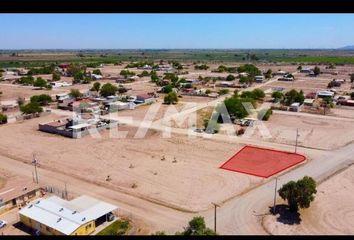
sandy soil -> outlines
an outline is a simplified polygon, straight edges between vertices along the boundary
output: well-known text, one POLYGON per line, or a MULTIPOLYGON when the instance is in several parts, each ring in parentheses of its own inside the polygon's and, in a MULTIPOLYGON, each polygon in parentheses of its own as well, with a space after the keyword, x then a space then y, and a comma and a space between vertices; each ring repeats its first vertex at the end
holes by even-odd
MULTIPOLYGON (((343 146, 353 141, 354 141, 354 130, 352 122, 342 122, 338 125, 338 120, 318 119, 312 117, 296 116, 285 116, 287 115, 273 113, 268 122, 263 122, 270 132, 271 138, 267 139, 263 137, 263 140, 287 144, 291 145, 295 144, 296 128, 298 128, 300 136, 299 135, 298 142, 299 146, 329 150, 343 146), (335 136, 341 136, 339 137, 333 137, 335 136)), ((259 131, 255 131, 251 136, 257 139, 261 139, 262 137, 259 131)))
POLYGON ((133 139, 136 129, 128 127, 119 127, 122 131, 129 130, 128 139, 110 139, 108 132, 102 132, 102 139, 96 139, 90 136, 76 140, 37 131, 38 123, 60 118, 60 116, 51 115, 41 118, 29 120, 22 123, 9 124, 1 127, 2 134, 7 137, 0 142, 0 153, 9 155, 22 161, 30 162, 32 153, 36 152, 41 167, 49 168, 84 179, 88 181, 97 183, 144 198, 160 202, 164 204, 195 211, 210 208, 210 202, 220 202, 244 191, 250 187, 262 182, 261 178, 254 177, 239 173, 221 170, 219 166, 237 151, 241 146, 229 143, 215 142, 203 138, 191 139, 183 136, 173 135, 173 138, 167 139, 162 138, 157 132, 150 131, 144 139, 133 139), (111 175, 112 181, 106 183, 105 179, 107 175, 111 175), (160 159, 165 155, 165 161, 160 159))
POLYGON ((354 188, 354 166, 352 166, 319 185, 315 200, 308 209, 300 211, 301 224, 288 225, 277 221, 275 216, 270 215, 265 217, 263 224, 269 233, 278 234, 300 235, 304 234, 325 235, 354 234, 354 204, 353 206, 354 196, 353 192, 354 188))

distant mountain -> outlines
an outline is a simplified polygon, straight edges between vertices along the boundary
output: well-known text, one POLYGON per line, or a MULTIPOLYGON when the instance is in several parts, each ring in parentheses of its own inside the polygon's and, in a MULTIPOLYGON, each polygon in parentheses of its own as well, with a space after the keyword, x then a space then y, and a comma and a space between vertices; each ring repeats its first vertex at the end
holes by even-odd
POLYGON ((337 49, 341 50, 354 50, 354 45, 349 45, 347 46, 345 46, 337 49))

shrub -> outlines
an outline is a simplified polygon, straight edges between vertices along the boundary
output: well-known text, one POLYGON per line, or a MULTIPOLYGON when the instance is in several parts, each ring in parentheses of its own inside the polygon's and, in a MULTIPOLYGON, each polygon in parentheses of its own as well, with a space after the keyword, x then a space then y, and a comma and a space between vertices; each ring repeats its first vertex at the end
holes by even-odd
POLYGON ((6 124, 7 122, 7 115, 0 113, 0 124, 6 124))

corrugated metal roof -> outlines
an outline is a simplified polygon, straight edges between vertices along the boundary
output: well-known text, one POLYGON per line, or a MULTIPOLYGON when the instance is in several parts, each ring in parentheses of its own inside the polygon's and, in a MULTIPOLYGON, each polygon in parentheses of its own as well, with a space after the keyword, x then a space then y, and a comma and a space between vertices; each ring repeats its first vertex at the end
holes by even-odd
POLYGON ((19 211, 19 213, 58 231, 64 234, 69 235, 82 225, 87 223, 100 217, 116 209, 116 206, 98 200, 87 196, 82 196, 71 201, 67 201, 54 196, 46 199, 40 199, 33 202, 29 205, 19 211))

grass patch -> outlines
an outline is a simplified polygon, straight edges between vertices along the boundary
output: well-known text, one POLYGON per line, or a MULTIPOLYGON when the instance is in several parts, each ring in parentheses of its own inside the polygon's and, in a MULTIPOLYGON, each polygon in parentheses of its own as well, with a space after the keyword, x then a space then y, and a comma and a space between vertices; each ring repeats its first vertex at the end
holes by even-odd
POLYGON ((96 234, 99 235, 109 235, 111 236, 124 235, 130 230, 131 226, 128 220, 118 220, 108 226, 98 233, 96 234))

